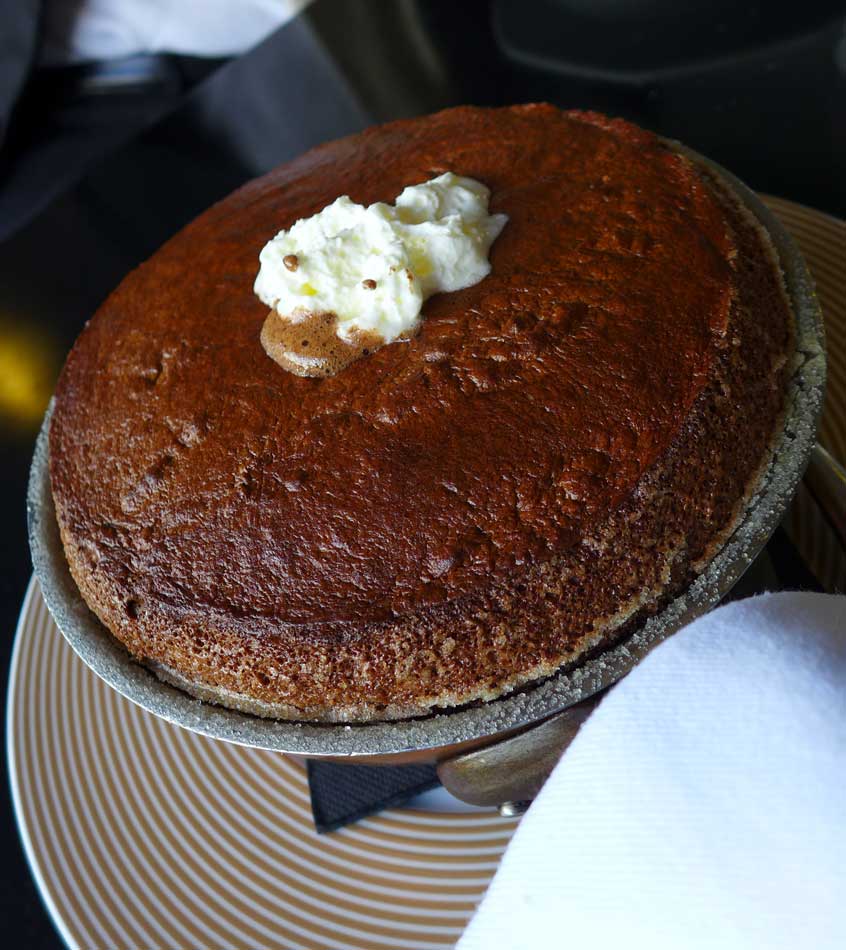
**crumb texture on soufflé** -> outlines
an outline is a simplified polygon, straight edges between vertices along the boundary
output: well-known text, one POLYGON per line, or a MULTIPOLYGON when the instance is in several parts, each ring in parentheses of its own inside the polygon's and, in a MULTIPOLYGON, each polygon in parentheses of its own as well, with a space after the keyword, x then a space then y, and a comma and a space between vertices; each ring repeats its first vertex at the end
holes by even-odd
POLYGON ((245 186, 200 216, 122 282, 81 333, 59 380, 50 437, 52 487, 68 562, 86 602, 135 656, 170 673, 197 693, 258 713, 331 720, 390 718, 491 697, 550 673, 619 634, 692 577, 724 537, 767 455, 782 404, 792 325, 778 267, 767 239, 727 189, 655 136, 620 120, 535 105, 492 110, 464 108, 382 126, 323 146, 245 186), (271 236, 343 195, 368 205, 448 170, 481 181, 491 189, 490 212, 508 214, 508 224, 492 248, 490 276, 468 289, 428 299, 418 335, 380 349, 327 379, 305 379, 286 372, 266 355, 259 338, 268 309, 252 294, 259 252, 271 236))

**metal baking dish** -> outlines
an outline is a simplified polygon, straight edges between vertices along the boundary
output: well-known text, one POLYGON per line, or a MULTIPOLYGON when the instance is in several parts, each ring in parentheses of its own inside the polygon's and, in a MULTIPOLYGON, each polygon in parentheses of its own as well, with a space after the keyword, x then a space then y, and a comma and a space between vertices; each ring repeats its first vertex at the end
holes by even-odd
POLYGON ((439 762, 442 779, 458 796, 483 804, 530 797, 588 712, 591 699, 626 674, 655 645, 718 603, 747 569, 782 518, 812 452, 825 382, 824 336, 820 311, 806 265, 788 233, 752 192, 722 168, 683 148, 673 145, 733 186, 738 196, 768 232, 778 252, 797 321, 797 354, 788 385, 786 415, 776 442, 774 456, 732 536, 695 582, 623 642, 570 670, 563 671, 542 682, 496 700, 410 720, 361 724, 314 724, 264 719, 202 702, 165 683, 136 662, 86 606, 70 574, 59 537, 49 483, 48 447, 49 409, 39 436, 32 465, 28 497, 29 535, 34 568, 49 610, 71 646, 93 671, 124 696, 155 715, 193 731, 229 742, 304 756, 396 764, 414 760, 439 762))

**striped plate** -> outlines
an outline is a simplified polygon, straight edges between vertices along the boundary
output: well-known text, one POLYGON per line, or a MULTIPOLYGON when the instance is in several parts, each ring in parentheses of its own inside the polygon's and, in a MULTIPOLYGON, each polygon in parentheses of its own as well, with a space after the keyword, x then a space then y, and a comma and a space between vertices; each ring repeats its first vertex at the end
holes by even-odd
MULTIPOLYGON (((10 679, 8 740, 13 796, 26 852, 50 913, 68 945, 86 950, 271 950, 350 950, 451 948, 487 885, 516 824, 491 812, 449 813, 409 809, 391 811, 324 838, 315 835, 302 765, 279 754, 230 745, 188 732, 150 715, 113 692, 78 659, 52 623, 33 580, 22 609, 10 679)), ((841 460, 846 459, 846 422, 833 408, 846 402, 846 225, 780 199, 767 199, 800 243, 816 278, 828 332, 830 384, 820 440, 841 460)), ((788 523, 801 550, 827 584, 844 586, 846 567, 808 498, 802 495, 793 508, 788 523)))

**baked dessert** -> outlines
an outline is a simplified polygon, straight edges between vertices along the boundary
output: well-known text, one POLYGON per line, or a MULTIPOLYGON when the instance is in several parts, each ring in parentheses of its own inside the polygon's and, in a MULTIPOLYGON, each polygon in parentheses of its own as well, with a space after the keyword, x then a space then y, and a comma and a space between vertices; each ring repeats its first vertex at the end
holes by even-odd
POLYGON ((124 280, 89 322, 69 356, 58 385, 50 434, 51 485, 68 564, 87 604, 138 659, 194 695, 262 716, 335 721, 399 718, 492 698, 548 675, 617 639, 691 580, 723 543, 756 483, 778 426, 793 337, 792 318, 774 249, 728 186, 653 135, 621 120, 533 105, 493 110, 462 108, 383 126, 322 146, 242 188, 203 214, 124 280), (491 274, 469 288, 428 298, 416 336, 377 349, 326 379, 299 378, 270 360, 259 340, 268 309, 253 294, 259 251, 273 235, 346 194, 358 202, 392 201, 404 188, 448 171, 478 180, 490 188, 490 210, 509 219, 490 251, 491 274))

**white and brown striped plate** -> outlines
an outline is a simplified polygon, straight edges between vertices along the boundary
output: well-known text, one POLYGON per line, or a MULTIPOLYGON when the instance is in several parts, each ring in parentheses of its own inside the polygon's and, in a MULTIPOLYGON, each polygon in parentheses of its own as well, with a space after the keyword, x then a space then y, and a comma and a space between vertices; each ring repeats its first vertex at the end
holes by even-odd
MULTIPOLYGON (((79 660, 52 623, 34 580, 23 605, 12 666, 8 712, 8 750, 14 800, 26 852, 47 906, 68 946, 85 950, 312 950, 350 950, 451 948, 486 886, 516 824, 491 812, 450 813, 399 808, 322 838, 313 831, 305 773, 300 763, 276 753, 227 744, 180 729, 141 710, 109 688, 79 660)), ((846 224, 780 199, 767 200, 799 242, 816 280, 829 338, 829 389, 819 440, 842 462, 846 454, 846 224)), ((846 564, 809 497, 800 492, 787 523, 806 560, 829 587, 846 588, 846 564)))

